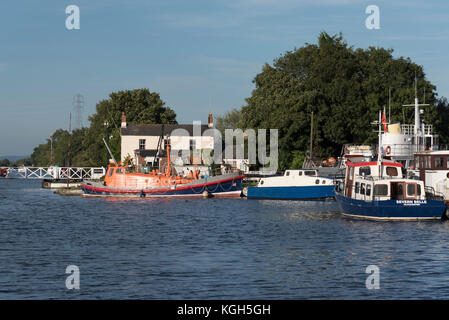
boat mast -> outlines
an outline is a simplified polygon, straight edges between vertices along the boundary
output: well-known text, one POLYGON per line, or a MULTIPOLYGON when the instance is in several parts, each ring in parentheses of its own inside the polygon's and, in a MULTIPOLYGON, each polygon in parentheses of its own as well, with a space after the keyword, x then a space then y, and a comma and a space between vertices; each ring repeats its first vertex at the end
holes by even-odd
POLYGON ((381 148, 382 144, 381 139, 381 115, 382 111, 380 109, 379 113, 378 128, 378 163, 379 175, 381 178, 382 174, 381 166, 382 160, 382 152, 381 148))
POLYGON ((414 108, 415 117, 414 130, 415 141, 416 149, 415 151, 419 151, 419 136, 423 133, 420 126, 420 114, 419 107, 422 106, 429 106, 429 104, 419 104, 418 100, 417 91, 417 83, 416 72, 415 74, 415 100, 414 104, 402 105, 405 106, 413 106, 414 108))

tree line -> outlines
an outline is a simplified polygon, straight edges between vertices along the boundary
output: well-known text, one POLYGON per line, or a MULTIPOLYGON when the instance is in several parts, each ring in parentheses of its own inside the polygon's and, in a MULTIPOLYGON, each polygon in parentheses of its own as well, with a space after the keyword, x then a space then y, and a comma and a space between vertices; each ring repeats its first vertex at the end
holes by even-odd
POLYGON ((424 107, 424 123, 433 124, 442 144, 449 144, 449 105, 445 97, 438 97, 435 86, 425 76, 423 68, 405 57, 394 58, 392 49, 373 47, 362 49, 349 46, 341 34, 332 36, 324 32, 319 35, 317 44, 309 44, 285 53, 275 60, 272 65, 266 63, 261 71, 254 79, 255 88, 243 107, 231 110, 216 121, 220 128, 275 128, 279 129, 279 159, 280 169, 301 167, 306 152, 309 148, 311 125, 311 114, 314 113, 313 148, 314 154, 322 157, 339 156, 344 143, 377 143, 377 136, 371 123, 378 119, 379 110, 384 108, 389 109, 389 96, 391 92, 391 122, 413 123, 414 108, 401 105, 413 103, 415 95, 415 75, 417 79, 418 98, 431 106, 424 107))
MULTIPOLYGON (((308 44, 284 53, 270 64, 266 63, 253 80, 255 88, 242 107, 233 109, 215 120, 218 130, 242 128, 263 129, 275 128, 279 130, 279 161, 280 169, 301 167, 310 139, 311 112, 314 112, 313 153, 322 157, 339 156, 344 143, 377 143, 377 136, 371 123, 378 119, 378 112, 385 107, 389 109, 389 95, 391 92, 391 122, 412 123, 414 111, 412 107, 405 107, 401 105, 413 103, 415 95, 415 75, 417 80, 418 96, 421 101, 431 105, 425 108, 423 121, 428 124, 433 124, 442 144, 449 144, 449 104, 445 97, 438 97, 435 86, 426 77, 423 67, 404 57, 393 58, 393 49, 374 47, 363 49, 349 46, 341 34, 332 36, 322 31, 316 44, 308 44)), ((71 166, 103 166, 107 164, 109 156, 101 139, 106 139, 115 157, 120 159, 120 133, 121 113, 125 111, 128 123, 176 123, 176 113, 161 100, 160 95, 145 88, 111 93, 108 98, 96 104, 96 112, 89 117, 90 127, 73 130, 71 137, 71 166)), ((68 162, 68 130, 58 129, 42 144, 36 147, 28 161, 36 166, 56 165, 65 166, 68 162)))

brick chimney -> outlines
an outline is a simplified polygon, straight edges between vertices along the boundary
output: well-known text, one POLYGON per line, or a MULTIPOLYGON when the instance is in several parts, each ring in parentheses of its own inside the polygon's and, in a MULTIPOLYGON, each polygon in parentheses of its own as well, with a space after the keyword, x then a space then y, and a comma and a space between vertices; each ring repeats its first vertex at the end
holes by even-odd
POLYGON ((208 128, 213 128, 213 118, 212 113, 209 113, 208 118, 208 128))
POLYGON ((125 112, 122 112, 122 117, 121 126, 122 128, 126 128, 127 126, 126 117, 125 112))

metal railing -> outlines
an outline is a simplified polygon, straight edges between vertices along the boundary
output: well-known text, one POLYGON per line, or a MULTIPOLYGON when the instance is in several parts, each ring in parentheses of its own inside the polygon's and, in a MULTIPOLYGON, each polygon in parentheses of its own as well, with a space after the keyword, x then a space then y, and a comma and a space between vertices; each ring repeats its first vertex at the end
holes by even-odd
POLYGON ((39 179, 60 180, 64 180, 71 179, 69 180, 99 179, 106 174, 106 169, 103 167, 97 167, 93 168, 83 167, 6 167, 3 169, 7 169, 7 178, 26 179, 39 179))

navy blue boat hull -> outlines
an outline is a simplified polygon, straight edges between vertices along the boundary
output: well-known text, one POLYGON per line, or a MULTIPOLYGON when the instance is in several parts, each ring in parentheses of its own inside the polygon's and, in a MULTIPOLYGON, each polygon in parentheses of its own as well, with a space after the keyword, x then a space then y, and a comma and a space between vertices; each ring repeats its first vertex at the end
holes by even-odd
POLYGON ((370 201, 358 200, 346 197, 340 193, 336 193, 335 198, 342 213, 345 215, 357 218, 373 219, 378 220, 426 220, 441 219, 445 213, 447 208, 444 201, 436 200, 398 200, 370 201))
POLYGON ((302 186, 280 187, 248 187, 247 196, 250 199, 269 199, 292 200, 314 200, 332 198, 334 197, 334 185, 326 185, 324 186, 320 185, 318 186, 302 186))

